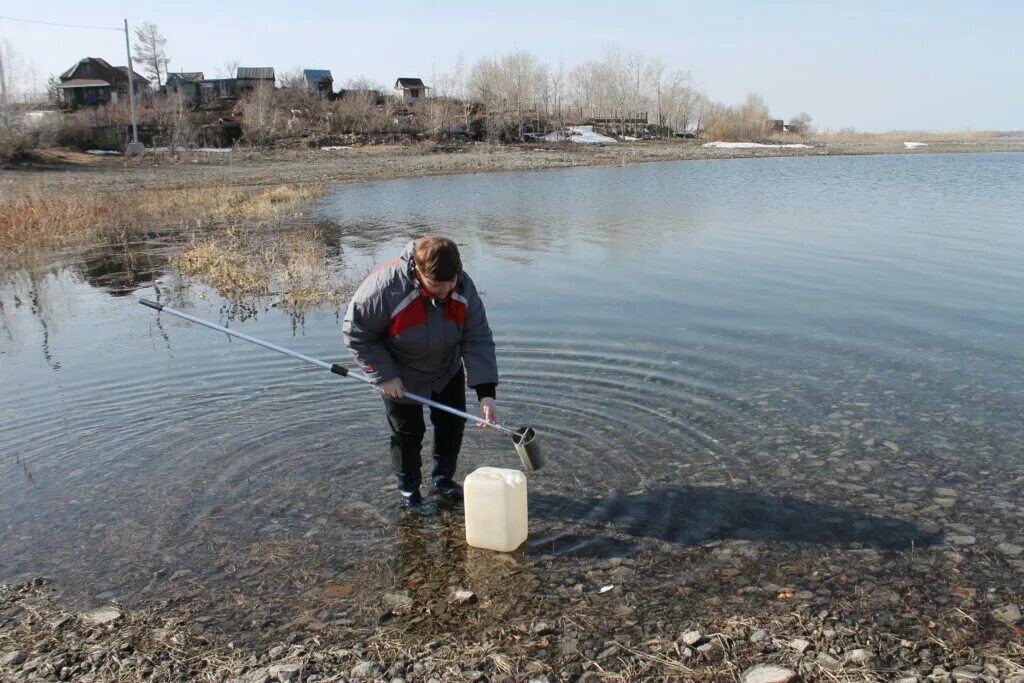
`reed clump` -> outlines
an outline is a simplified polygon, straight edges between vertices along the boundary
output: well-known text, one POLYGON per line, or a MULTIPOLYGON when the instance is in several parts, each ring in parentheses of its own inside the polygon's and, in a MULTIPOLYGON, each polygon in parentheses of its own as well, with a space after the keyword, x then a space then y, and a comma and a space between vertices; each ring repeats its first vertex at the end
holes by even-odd
POLYGON ((281 217, 301 204, 322 195, 326 188, 321 184, 258 188, 221 185, 160 190, 89 193, 53 193, 29 192, 0 206, 0 249, 8 261, 16 261, 29 254, 45 250, 90 245, 116 238, 150 225, 194 225, 205 222, 229 222, 241 220, 268 220, 281 217))
POLYGON ((220 296, 234 300, 263 296, 277 296, 287 310, 300 312, 324 303, 338 304, 346 287, 331 272, 324 236, 317 229, 270 238, 263 230, 246 230, 234 225, 221 234, 195 241, 172 262, 182 273, 216 289, 220 296))

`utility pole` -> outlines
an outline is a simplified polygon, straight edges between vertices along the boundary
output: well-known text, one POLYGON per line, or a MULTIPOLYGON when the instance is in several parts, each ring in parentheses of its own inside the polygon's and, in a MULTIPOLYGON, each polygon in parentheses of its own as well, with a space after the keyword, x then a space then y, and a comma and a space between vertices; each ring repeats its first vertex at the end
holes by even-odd
POLYGON ((124 18, 124 31, 125 35, 128 70, 129 90, 130 105, 132 125, 133 139, 132 143, 128 145, 127 152, 128 156, 134 156, 140 154, 144 151, 145 147, 139 142, 138 137, 133 69, 133 64, 131 54, 127 19, 124 18))

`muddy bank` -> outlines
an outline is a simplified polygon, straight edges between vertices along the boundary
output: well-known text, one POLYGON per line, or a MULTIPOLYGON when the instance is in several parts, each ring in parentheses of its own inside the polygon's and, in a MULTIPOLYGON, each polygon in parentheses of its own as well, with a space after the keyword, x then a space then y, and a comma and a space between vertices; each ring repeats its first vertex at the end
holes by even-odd
POLYGON ((10 201, 28 188, 47 191, 106 189, 126 182, 136 189, 193 188, 209 182, 236 185, 274 185, 311 182, 361 181, 468 173, 537 170, 681 160, 700 160, 784 156, 799 156, 1024 151, 1024 141, 994 139, 934 141, 922 147, 907 150, 901 140, 860 142, 810 141, 808 148, 705 148, 699 140, 649 141, 603 146, 564 144, 501 146, 482 144, 454 146, 419 145, 354 147, 325 151, 318 149, 238 150, 227 153, 149 154, 139 159, 100 157, 64 152, 43 153, 31 162, 10 166, 0 173, 0 200, 10 201))

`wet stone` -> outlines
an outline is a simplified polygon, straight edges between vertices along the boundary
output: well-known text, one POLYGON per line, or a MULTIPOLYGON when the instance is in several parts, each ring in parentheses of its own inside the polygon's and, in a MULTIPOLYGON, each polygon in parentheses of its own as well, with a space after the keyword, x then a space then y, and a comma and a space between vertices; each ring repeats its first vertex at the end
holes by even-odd
POLYGON ((948 537, 949 542, 955 545, 961 546, 974 545, 976 542, 976 538, 971 535, 952 535, 948 537))
POLYGON ((1012 557, 1020 556, 1024 551, 1024 546, 1007 543, 1000 543, 997 547, 999 551, 1005 555, 1012 557))

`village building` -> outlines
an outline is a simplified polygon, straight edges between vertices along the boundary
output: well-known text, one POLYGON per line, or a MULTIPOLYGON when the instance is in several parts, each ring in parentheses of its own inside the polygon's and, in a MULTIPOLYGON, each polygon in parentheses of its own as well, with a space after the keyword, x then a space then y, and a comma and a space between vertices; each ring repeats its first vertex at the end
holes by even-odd
MULTIPOLYGON (((64 107, 73 110, 83 106, 94 106, 116 102, 129 95, 129 70, 126 66, 114 67, 101 58, 86 57, 64 72, 60 77, 60 83, 57 87, 64 107)), ((134 91, 137 96, 149 90, 150 81, 132 70, 131 77, 134 82, 134 91)))
POLYGON ((312 69, 305 69, 303 72, 303 78, 310 93, 317 95, 324 100, 333 97, 333 78, 330 70, 312 69))
POLYGON ((238 67, 236 74, 235 95, 240 96, 259 87, 268 87, 274 89, 276 80, 274 67, 238 67))
POLYGON ((176 72, 167 74, 165 83, 165 87, 167 95, 181 95, 184 99, 195 102, 199 100, 200 96, 200 90, 198 82, 204 79, 204 72, 176 72))
POLYGON ((420 78, 407 78, 401 77, 396 80, 394 88, 395 96, 400 99, 404 105, 409 105, 417 103, 426 99, 428 88, 420 78))

